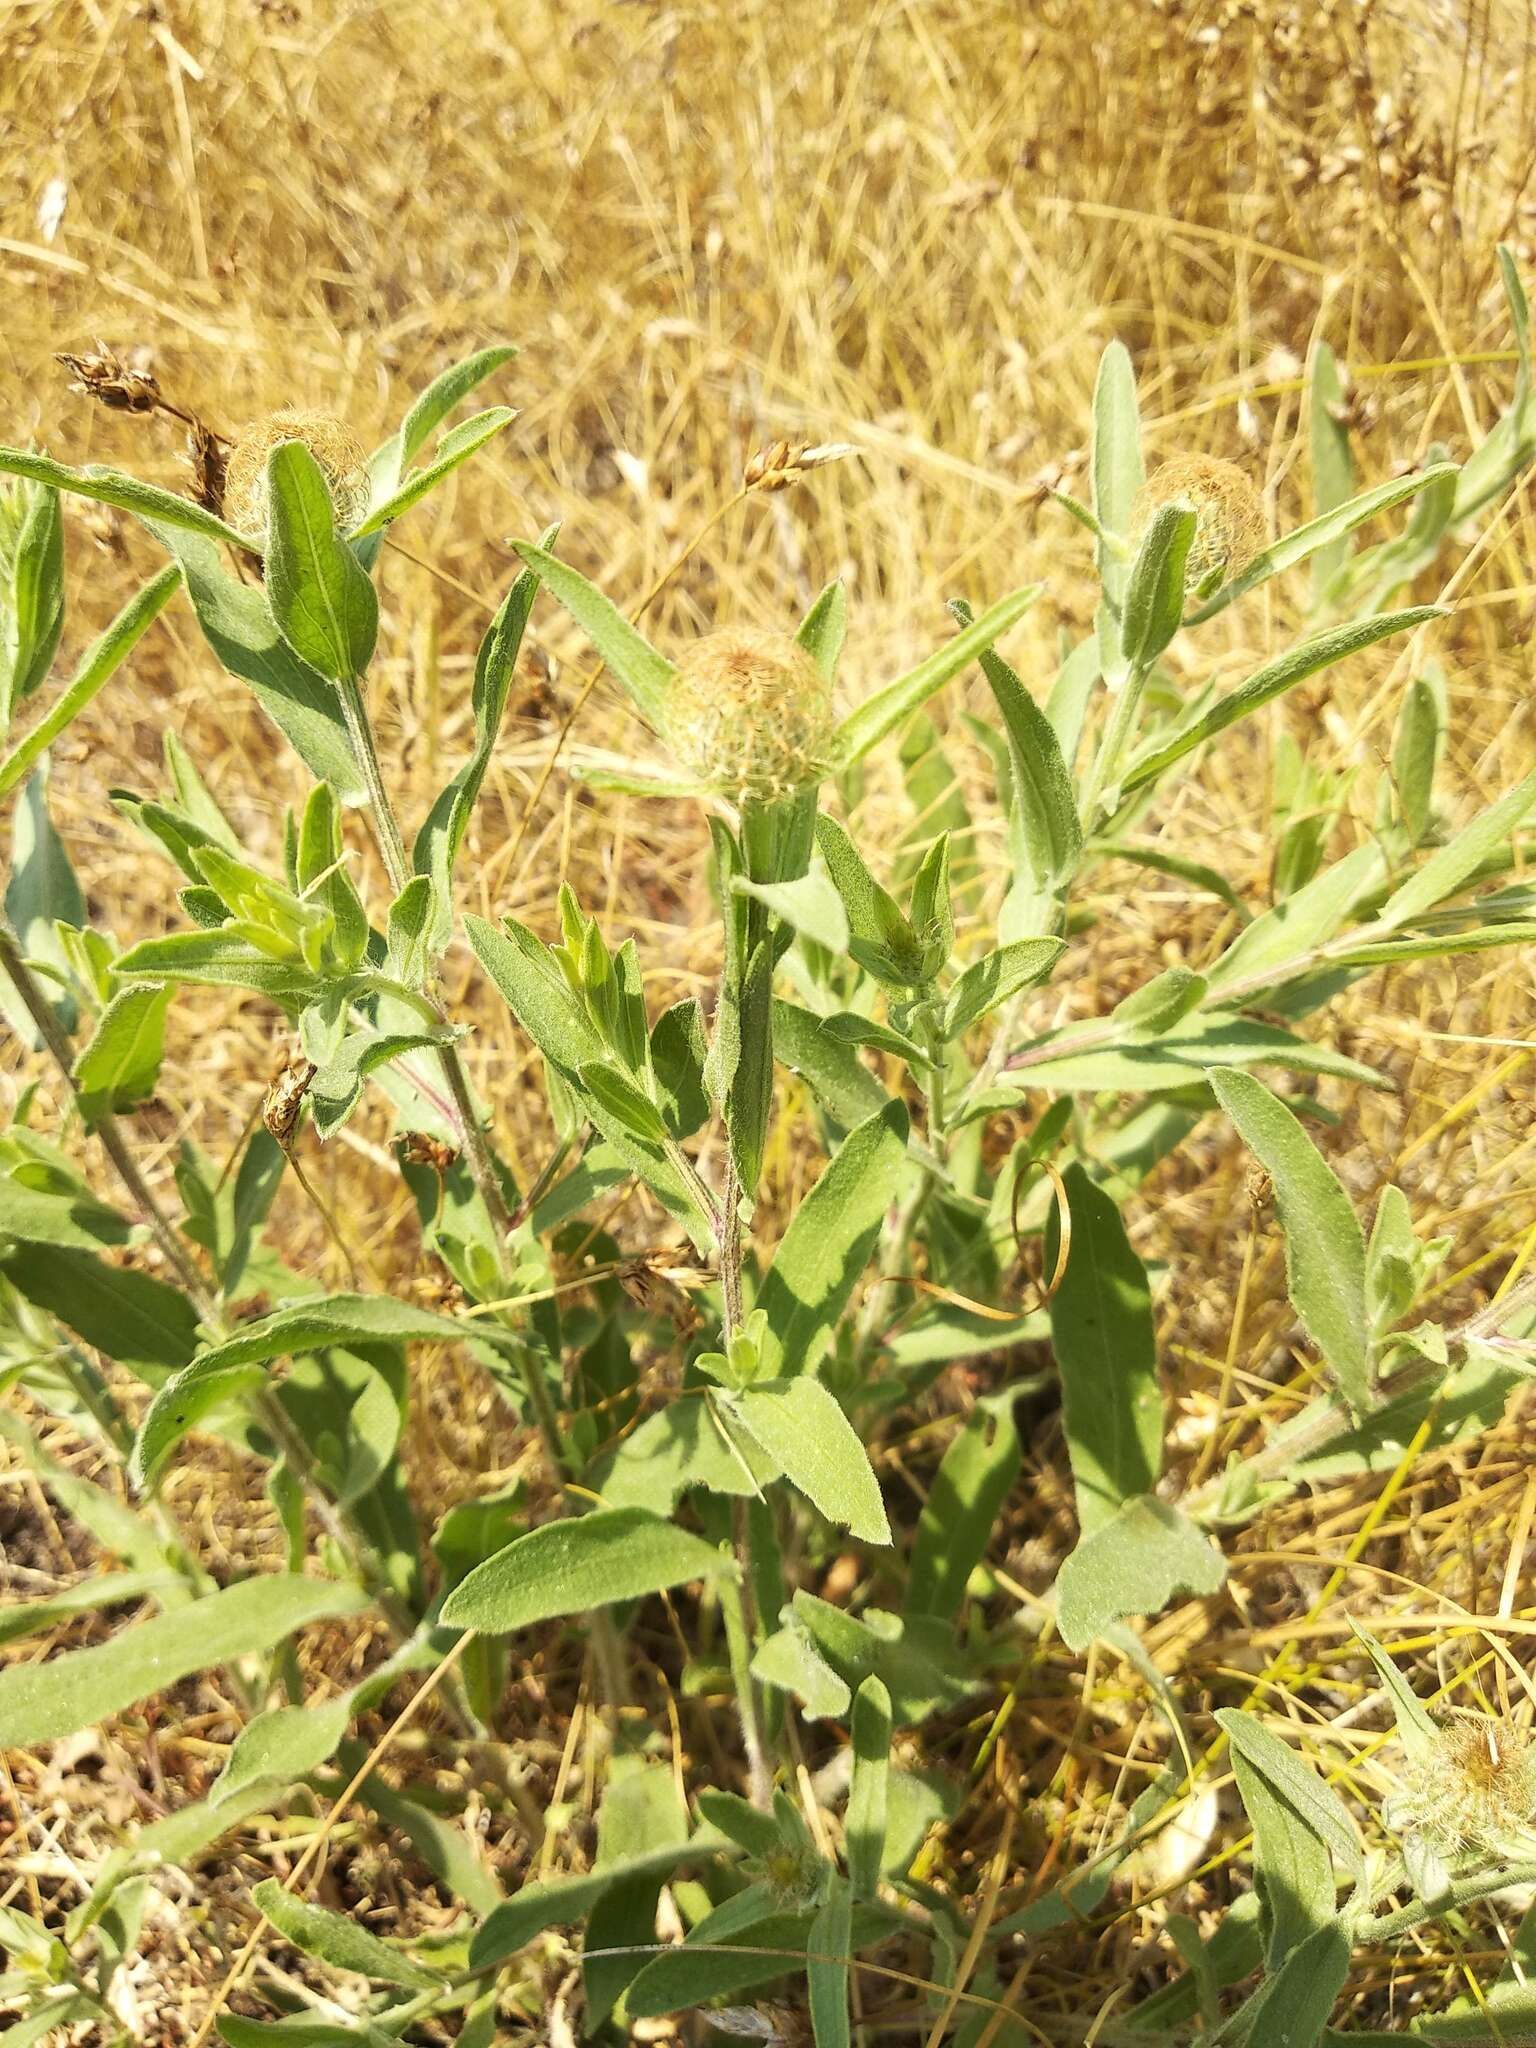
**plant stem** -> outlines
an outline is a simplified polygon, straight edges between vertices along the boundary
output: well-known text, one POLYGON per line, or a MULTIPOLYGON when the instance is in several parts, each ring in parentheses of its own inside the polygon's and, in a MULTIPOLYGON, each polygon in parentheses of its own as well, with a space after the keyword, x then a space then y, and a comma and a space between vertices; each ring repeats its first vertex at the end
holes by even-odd
MULTIPOLYGON (((514 1225, 457 1046, 448 1035, 449 1023, 436 1000, 424 994, 421 1000, 445 1035, 437 1051, 467 1165, 492 1227, 498 1266, 507 1295, 517 1292, 515 1267, 506 1243, 514 1225)), ((337 686, 351 747, 365 782, 376 838, 393 890, 397 896, 413 878, 400 828, 384 780, 359 682, 351 678, 337 686)), ((533 1418, 554 1476, 570 1477, 570 1468, 556 1410, 538 1360, 529 1346, 519 1345, 518 1363, 533 1418)))
MULTIPOLYGON (((739 1575, 735 1581, 723 1580, 721 1599, 752 1803, 765 1811, 771 1806, 772 1784, 763 1742, 761 1703, 750 1663, 758 1632, 754 1586, 749 1504, 744 1497, 733 1501, 733 1543, 739 1575)), ((722 1336, 726 1350, 743 1323, 743 1299, 741 1273, 742 1251, 739 1210, 741 1190, 734 1158, 728 1157, 719 1207, 719 1263, 722 1303, 722 1336)))
POLYGON ((1113 787, 1112 778, 1132 734, 1149 671, 1146 667, 1132 667, 1115 698, 1114 707, 1101 744, 1092 762, 1080 803, 1080 813, 1085 836, 1093 830, 1100 798, 1105 789, 1113 787))

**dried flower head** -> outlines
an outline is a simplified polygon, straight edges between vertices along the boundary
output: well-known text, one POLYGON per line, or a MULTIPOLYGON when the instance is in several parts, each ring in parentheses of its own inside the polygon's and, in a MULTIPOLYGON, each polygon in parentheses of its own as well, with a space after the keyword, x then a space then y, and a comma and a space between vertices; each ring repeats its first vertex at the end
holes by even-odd
POLYGON ((104 343, 98 342, 94 351, 88 354, 57 353, 54 359, 72 374, 71 390, 94 399, 109 409, 139 414, 153 413, 162 403, 158 382, 150 372, 129 365, 104 343))
POLYGON ((365 450, 345 424, 327 412, 282 408, 252 425, 238 440, 228 458, 224 483, 224 517, 229 524, 264 551, 268 519, 267 459, 272 449, 284 441, 297 440, 305 445, 326 479, 339 532, 351 532, 367 514, 370 491, 365 450))
POLYGON ((830 690, 813 657, 788 635, 730 627, 696 642, 684 656, 669 686, 664 711, 665 737, 679 764, 709 788, 740 803, 783 799, 822 780, 830 762, 834 717, 830 690))
POLYGON ((316 1065, 300 1054, 286 1055, 272 1076, 264 1099, 262 1116, 266 1129, 286 1154, 292 1144, 305 1100, 316 1071, 316 1065))
POLYGON ((1188 455, 1172 459, 1155 470, 1138 493, 1133 512, 1132 539, 1138 542, 1155 513, 1163 506, 1178 500, 1192 507, 1198 521, 1186 564, 1186 588, 1194 594, 1237 576, 1257 552, 1265 534, 1260 496, 1244 470, 1228 460, 1206 455, 1188 455))
POLYGON ((1440 1730, 1434 1742, 1408 1758, 1400 1788, 1391 1801, 1392 1824, 1417 1837, 1445 1856, 1508 1854, 1513 1839, 1527 1834, 1536 1802, 1536 1754, 1527 1733, 1504 1719, 1456 1718, 1440 1730))

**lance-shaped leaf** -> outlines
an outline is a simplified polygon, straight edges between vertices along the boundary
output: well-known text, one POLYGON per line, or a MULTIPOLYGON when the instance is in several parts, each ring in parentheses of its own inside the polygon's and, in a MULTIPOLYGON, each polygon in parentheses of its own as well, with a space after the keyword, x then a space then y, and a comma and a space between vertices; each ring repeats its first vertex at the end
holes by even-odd
POLYGON ((357 803, 365 794, 361 770, 352 751, 336 688, 286 644, 271 614, 260 585, 243 582, 225 570, 216 547, 206 538, 163 524, 152 524, 150 529, 179 562, 198 623, 214 654, 229 673, 248 683, 266 715, 271 718, 318 781, 328 782, 345 801, 357 803))
MULTIPOLYGON (((1013 802, 1032 883, 1046 892, 1060 887, 1075 874, 1082 851, 1082 833, 1070 771, 1054 724, 1035 702, 1012 667, 990 648, 980 653, 980 664, 1005 724, 1013 782, 1013 802)), ((954 600, 949 607, 963 627, 974 620, 969 605, 954 600)), ((1088 645, 1089 661, 1078 664, 1097 672, 1096 651, 1088 645)))
POLYGON ((970 1575, 981 1560, 1022 1464, 1022 1449, 1012 1411, 1016 1393, 1005 1389, 1001 1394, 983 1397, 948 1447, 934 1477, 919 1521, 912 1553, 905 1613, 934 1615, 952 1623, 958 1615, 970 1575))
POLYGON ((828 1519, 849 1529, 855 1537, 877 1544, 890 1544, 891 1534, 879 1488, 868 1455, 834 1396, 818 1380, 804 1377, 757 1383, 734 1394, 717 1396, 726 1412, 756 1440, 790 1480, 828 1519))
POLYGON ((47 678, 62 634, 65 609, 63 524, 58 491, 42 484, 27 483, 0 505, 0 519, 8 529, 0 554, 6 585, 6 601, 0 617, 0 735, 6 730, 15 711, 47 678))
POLYGON ((1383 908, 1376 925, 1362 936, 1369 938, 1373 932, 1388 932, 1410 923, 1459 890, 1487 859, 1502 848, 1536 801, 1536 769, 1442 847, 1396 891, 1383 908))
POLYGON ((264 1879, 254 1887, 253 1902, 287 1943, 333 1967, 405 1989, 428 1989, 441 1980, 413 1963, 402 1951, 380 1939, 349 1916, 313 1905, 296 1897, 275 1879, 264 1879))
POLYGON ((178 566, 168 565, 132 598, 87 653, 69 684, 41 720, 13 747, 0 764, 0 796, 4 796, 21 781, 46 747, 70 724, 108 682, 177 589, 182 578, 178 566))
POLYGON ((45 1663, 12 1665, 0 1673, 0 1747, 30 1748, 95 1724, 195 1672, 267 1650, 289 1634, 315 1620, 358 1612, 370 1604, 363 1589, 326 1580, 282 1574, 251 1578, 122 1631, 108 1641, 52 1658, 45 1663))
POLYGON ((579 624, 616 679, 629 694, 645 721, 657 732, 662 728, 666 692, 676 666, 660 654, 593 583, 539 546, 518 543, 516 552, 579 624))
POLYGON ((1366 1249, 1361 1229, 1348 1195, 1293 1113, 1250 1074, 1212 1071, 1210 1079, 1217 1098, 1272 1181, 1285 1237, 1288 1292, 1302 1322, 1321 1352, 1347 1402, 1359 1413, 1368 1405, 1372 1389, 1371 1342, 1366 1283, 1366 1249))
POLYGON ((201 506, 159 487, 103 466, 73 469, 46 456, 0 445, 0 470, 127 511, 148 522, 163 522, 247 552, 250 542, 201 506))
POLYGON ((428 495, 442 480, 507 427, 517 416, 515 409, 497 406, 475 415, 444 437, 431 461, 420 470, 409 474, 398 488, 368 514, 351 538, 361 539, 381 531, 428 495))
POLYGON ((140 1425, 129 1466, 131 1480, 140 1487, 146 1486, 175 1445, 212 1409, 266 1383, 265 1366, 272 1360, 338 1346, 412 1341, 457 1342, 470 1334, 485 1342, 507 1346, 516 1341, 489 1321, 469 1327, 455 1319, 384 1296, 333 1295, 286 1308, 245 1327, 239 1334, 208 1350, 159 1388, 140 1425))
POLYGON ((1284 977, 1287 970, 1309 963, 1305 957, 1335 934, 1352 911, 1379 881, 1385 865, 1380 846, 1373 841, 1358 847, 1246 927, 1206 973, 1207 984, 1217 996, 1236 986, 1244 998, 1284 977))
POLYGON ((856 1898, 875 1898, 885 1857, 888 1823, 892 1708, 889 1690, 877 1675, 864 1679, 854 1701, 851 1734, 853 1756, 852 1779, 845 1823, 846 1856, 850 1883, 856 1898))
MULTIPOLYGON (((68 959, 55 929, 57 921, 79 928, 88 922, 85 899, 63 843, 51 820, 47 796, 49 766, 46 756, 28 779, 12 819, 10 871, 4 888, 4 910, 25 955, 67 971, 68 959)), ((0 1008, 24 1043, 38 1043, 36 1025, 5 973, 0 969, 0 1008)), ((71 995, 50 989, 53 1008, 65 1030, 73 1030, 77 1009, 71 995)))
POLYGON ((1185 727, 1135 760, 1121 781, 1127 796, 1156 779, 1173 763, 1305 679, 1340 662, 1391 635, 1410 630, 1446 614, 1442 607, 1423 606, 1355 621, 1325 631, 1298 644, 1256 672, 1185 727))
MULTIPOLYGON (((455 407, 519 352, 510 343, 490 346, 442 371, 414 400, 399 430, 374 451, 368 462, 371 487, 371 506, 381 505, 395 490, 402 472, 455 407)), ((370 547, 377 547, 377 541, 370 537, 370 547)))
MULTIPOLYGON (((1149 1288, 1145 1270, 1131 1245, 1113 1201, 1076 1162, 1068 1167, 1063 1180, 1070 1213, 1070 1240, 1065 1271, 1050 1304, 1053 1346, 1061 1376, 1063 1415, 1081 1530, 1085 1538, 1112 1519, 1123 1500, 1151 1492, 1161 1468, 1162 1407, 1149 1288)), ((1064 1220, 1054 1213, 1047 1243, 1047 1270, 1054 1268, 1064 1220)))
POLYGON ((1358 1873, 1362 1860, 1346 1811, 1327 1785, 1257 1718, 1238 1710, 1226 1710, 1217 1717, 1231 1741, 1234 1774, 1254 1835, 1255 1883, 1261 1905, 1261 1925, 1269 1968, 1278 1968, 1294 1948, 1336 1917, 1338 1884, 1334 1869, 1335 1849, 1342 1850, 1347 1867, 1358 1873))
MULTIPOLYGON (((418 873, 432 876, 435 896, 434 951, 446 947, 452 928, 452 882, 455 863, 494 751, 539 579, 527 568, 516 579, 489 627, 478 651, 472 694, 476 741, 470 757, 435 802, 414 843, 411 862, 418 873)), ((545 549, 552 547, 559 529, 551 527, 540 540, 545 549)))
POLYGON ((849 1886, 840 1875, 834 1874, 828 1882, 827 1896, 813 1918, 807 1942, 807 1993, 815 2048, 849 2048, 851 2033, 848 1997, 852 1935, 852 1898, 849 1886))
POLYGON ((845 587, 840 579, 828 584, 820 593, 796 632, 796 640, 811 653, 827 682, 834 685, 847 628, 847 599, 845 587))
MULTIPOLYGON (((192 1303, 175 1287, 133 1268, 114 1265, 81 1247, 6 1240, 0 1235, 0 1271, 27 1299, 54 1316, 94 1349, 154 1380, 191 1362, 198 1345, 198 1318, 192 1303)), ((5 1231, 4 1210, 0 1205, 0 1233, 5 1231)))
POLYGON ((265 563, 265 587, 272 615, 289 647, 305 662, 333 682, 348 682, 363 675, 372 657, 378 630, 378 600, 367 572, 335 529, 334 510, 324 475, 310 450, 301 441, 286 441, 271 449, 267 469, 270 500, 269 537, 265 563))
POLYGON ((1459 525, 1504 492, 1536 452, 1536 392, 1533 388, 1528 301, 1510 248, 1500 243, 1498 259, 1517 349, 1517 370, 1510 405, 1491 432, 1469 458, 1458 478, 1452 521, 1459 525))
POLYGON ((834 766, 840 771, 854 765, 928 700, 933 694, 1014 624, 1037 598, 1041 586, 1028 586, 1011 593, 909 672, 874 693, 838 724, 833 739, 834 766))
POLYGON ((1046 977, 1064 949, 1064 942, 1053 937, 1017 940, 974 962, 962 972, 946 997, 942 1029, 946 1039, 958 1038, 976 1022, 1023 990, 1046 977))
POLYGON ((1129 534, 1137 496, 1144 480, 1135 374, 1130 355, 1122 343, 1113 340, 1104 350, 1098 369, 1094 393, 1092 449, 1093 510, 1101 535, 1097 551, 1097 567, 1103 595, 1098 624, 1099 658, 1106 669, 1114 666, 1119 656, 1119 625, 1121 604, 1129 571, 1129 553, 1115 544, 1129 534))
POLYGON ((1250 560, 1239 575, 1220 589, 1191 616, 1190 624, 1205 621, 1261 582, 1341 540, 1364 522, 1458 473, 1455 463, 1440 463, 1388 481, 1334 507, 1283 536, 1250 560))
POLYGON ((896 1197, 905 1168, 908 1118, 904 1104, 891 1100, 851 1132, 799 1207, 778 1248, 758 1296, 757 1306, 765 1312, 766 1327, 759 1345, 760 1368, 765 1377, 814 1373, 869 1259, 883 1220, 896 1197))
MULTIPOLYGON (((1320 339, 1313 352, 1308 383, 1308 404, 1314 517, 1325 517, 1348 503, 1353 492, 1354 470, 1348 428, 1340 418, 1344 404, 1344 392, 1334 351, 1320 339)), ((1314 602, 1319 602, 1328 586, 1347 559, 1350 544, 1347 531, 1324 543, 1314 553, 1312 575, 1314 602)))
POLYGON ((619 1507, 548 1523, 522 1536, 469 1573, 445 1600, 439 1617, 444 1626, 502 1634, 619 1601, 635 1599, 685 1583, 736 1575, 731 1559, 698 1536, 637 1507, 619 1507))

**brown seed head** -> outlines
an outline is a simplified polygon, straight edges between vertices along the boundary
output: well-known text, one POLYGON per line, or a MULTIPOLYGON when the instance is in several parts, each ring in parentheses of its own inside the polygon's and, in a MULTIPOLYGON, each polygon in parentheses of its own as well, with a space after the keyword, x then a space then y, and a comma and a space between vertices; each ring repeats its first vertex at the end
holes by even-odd
POLYGON ((685 654, 669 686, 664 711, 665 738, 681 766, 709 788, 740 803, 779 800, 820 782, 829 767, 834 720, 830 690, 813 657, 788 635, 731 627, 695 643, 685 654))
POLYGON ((1186 588, 1197 592, 1217 578, 1225 582, 1241 572, 1263 543, 1264 523, 1261 499, 1245 471, 1231 461, 1207 455, 1188 455, 1172 459, 1155 470, 1138 493, 1133 512, 1132 541, 1139 541, 1156 510, 1177 499, 1191 506, 1197 515, 1196 531, 1186 563, 1186 588))
POLYGON ((334 416, 321 411, 280 409, 247 428, 229 455, 224 483, 224 518, 263 551, 266 543, 268 516, 267 459, 272 449, 283 441, 296 440, 304 444, 324 475, 332 502, 338 531, 347 533, 360 524, 367 511, 370 493, 365 451, 347 426, 334 416))
POLYGON ((55 359, 72 375, 71 390, 89 396, 110 409, 139 414, 153 413, 162 402, 158 382, 152 374, 126 363, 106 344, 98 342, 94 351, 85 354, 57 353, 55 359))

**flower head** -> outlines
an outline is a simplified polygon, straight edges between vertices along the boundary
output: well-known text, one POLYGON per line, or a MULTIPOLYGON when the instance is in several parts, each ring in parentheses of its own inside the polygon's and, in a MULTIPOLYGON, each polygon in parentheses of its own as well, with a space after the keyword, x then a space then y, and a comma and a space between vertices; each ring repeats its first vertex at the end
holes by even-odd
POLYGON ((1508 1854, 1512 1840, 1526 1834, 1536 1805, 1536 1752, 1527 1733, 1507 1721, 1470 1717, 1454 1719, 1408 1758, 1400 1788, 1391 1801, 1390 1823, 1417 1837, 1443 1857, 1508 1854))
POLYGON ((342 421, 325 412, 284 408, 269 414, 246 430, 229 454, 224 484, 224 514, 226 521, 261 550, 265 550, 268 521, 267 459, 272 449, 286 440, 302 442, 322 472, 328 488, 338 531, 347 534, 366 517, 370 494, 366 452, 351 431, 342 421))
POLYGON ((700 640, 685 654, 669 684, 663 714, 664 736, 679 764, 709 788, 739 803, 779 801, 819 782, 829 767, 834 720, 831 691, 813 657, 788 635, 731 627, 700 640))
POLYGON ((1138 542, 1156 511, 1169 502, 1182 501, 1196 512, 1196 530, 1186 563, 1186 588, 1196 594, 1238 575, 1263 543, 1264 523, 1260 497, 1244 469, 1225 459, 1199 454, 1176 457, 1155 470, 1139 491, 1133 511, 1132 538, 1138 542))

